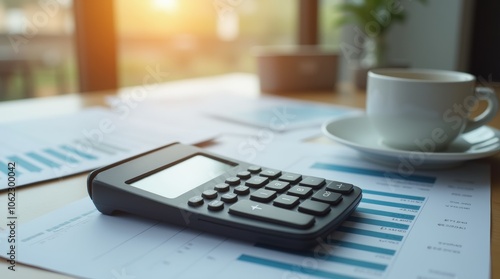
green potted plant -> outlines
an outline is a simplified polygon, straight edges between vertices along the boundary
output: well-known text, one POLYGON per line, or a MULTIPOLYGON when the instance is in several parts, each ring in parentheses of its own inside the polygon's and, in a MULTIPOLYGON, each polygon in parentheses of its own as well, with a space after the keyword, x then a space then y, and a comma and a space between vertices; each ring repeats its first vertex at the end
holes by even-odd
MULTIPOLYGON (((356 46, 361 53, 359 60, 358 67, 360 71, 364 71, 363 80, 366 79, 366 72, 372 68, 387 66, 385 37, 387 32, 393 24, 404 22, 407 16, 407 11, 405 5, 410 3, 409 1, 393 0, 344 0, 338 7, 340 12, 340 16, 337 25, 341 26, 349 24, 353 24, 356 31, 362 34, 362 45, 356 46)), ((416 0, 424 5, 428 0, 416 0)), ((365 87, 363 85, 358 87, 365 87)))

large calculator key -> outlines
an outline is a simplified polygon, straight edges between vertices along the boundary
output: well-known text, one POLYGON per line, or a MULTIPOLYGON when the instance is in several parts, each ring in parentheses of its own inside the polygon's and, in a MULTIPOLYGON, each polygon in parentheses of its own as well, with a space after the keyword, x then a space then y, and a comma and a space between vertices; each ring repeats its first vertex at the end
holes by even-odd
POLYGON ((331 204, 331 205, 335 205, 339 203, 342 199, 342 195, 338 193, 332 191, 324 190, 320 190, 314 194, 311 199, 314 200, 331 204))
POLYGON ((255 176, 246 181, 245 185, 254 188, 260 188, 267 184, 269 180, 267 177, 255 176))
POLYGON ((279 180, 289 182, 293 184, 295 184, 299 182, 301 180, 302 176, 298 174, 290 173, 283 173, 279 178, 279 180))
POLYGON ((250 199, 253 200, 263 202, 268 202, 276 198, 276 193, 277 192, 268 190, 262 189, 258 189, 260 190, 257 190, 250 195, 250 199))
POLYGON ((326 215, 331 209, 329 204, 315 201, 311 200, 306 200, 300 204, 298 210, 301 212, 307 213, 309 214, 321 216, 322 215, 326 215))
POLYGON ((302 229, 306 229, 312 226, 315 220, 313 216, 290 210, 280 208, 248 200, 241 200, 229 207, 229 213, 240 216, 282 225, 302 229))
POLYGON ((321 178, 313 177, 306 177, 298 184, 300 185, 307 186, 313 188, 313 189, 317 189, 324 185, 325 183, 325 179, 321 178))
POLYGON ((282 181, 278 181, 274 180, 270 182, 264 187, 267 189, 275 191, 279 193, 283 192, 288 189, 290 187, 288 182, 282 181))
POLYGON ((264 169, 260 174, 260 176, 269 177, 270 179, 274 179, 281 175, 281 171, 272 169, 264 169))
POLYGON ((273 205, 276 206, 284 208, 290 209, 294 207, 299 204, 299 198, 297 197, 284 194, 283 194, 279 196, 273 201, 273 205))
POLYGON ((353 189, 353 185, 348 183, 345 183, 337 181, 333 181, 327 185, 326 188, 329 190, 343 194, 349 194, 353 189))
POLYGON ((290 195, 296 196, 300 198, 306 198, 311 195, 313 191, 312 188, 308 187, 300 186, 295 186, 290 189, 287 193, 290 195))

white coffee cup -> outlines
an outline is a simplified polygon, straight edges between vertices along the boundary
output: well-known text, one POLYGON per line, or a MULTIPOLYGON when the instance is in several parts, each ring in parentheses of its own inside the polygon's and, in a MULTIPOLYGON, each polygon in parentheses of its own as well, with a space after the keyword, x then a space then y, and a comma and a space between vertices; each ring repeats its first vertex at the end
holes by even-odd
POLYGON ((368 72, 366 109, 368 118, 381 137, 382 143, 390 147, 398 149, 431 152, 442 150, 461 134, 469 132, 489 122, 498 113, 498 98, 492 89, 484 87, 476 87, 475 77, 470 74, 459 72, 439 70, 417 69, 375 69, 368 72), (473 113, 477 113, 479 101, 488 101, 488 107, 478 116, 473 119, 470 118, 473 113))

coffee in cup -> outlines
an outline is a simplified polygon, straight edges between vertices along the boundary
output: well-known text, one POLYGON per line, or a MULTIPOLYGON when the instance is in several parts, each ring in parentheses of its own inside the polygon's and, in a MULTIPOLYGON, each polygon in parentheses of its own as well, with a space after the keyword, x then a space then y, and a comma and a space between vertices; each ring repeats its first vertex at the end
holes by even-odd
POLYGON ((418 69, 375 69, 368 72, 367 89, 367 101, 366 105, 367 115, 375 130, 379 133, 383 144, 396 149, 432 152, 443 150, 462 133, 466 133, 484 125, 492 119, 498 111, 498 99, 495 93, 491 88, 477 87, 475 77, 471 74, 453 71, 418 69), (476 114, 480 101, 487 101, 489 106, 478 116, 471 119, 471 114, 476 114))

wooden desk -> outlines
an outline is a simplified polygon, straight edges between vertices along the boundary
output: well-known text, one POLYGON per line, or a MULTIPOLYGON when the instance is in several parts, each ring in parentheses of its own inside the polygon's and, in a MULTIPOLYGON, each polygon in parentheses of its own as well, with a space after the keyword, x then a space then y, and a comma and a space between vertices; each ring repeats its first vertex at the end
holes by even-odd
MULTIPOLYGON (((19 199, 19 214, 21 223, 25 222, 86 196, 86 175, 78 175, 55 181, 37 184, 32 186, 19 188, 16 192, 19 199)), ((39 116, 63 114, 77 111, 85 107, 95 105, 103 105, 105 96, 115 92, 103 92, 98 94, 86 95, 69 95, 39 99, 33 99, 0 103, 0 121, 27 118, 34 118, 39 116)), ((483 160, 491 164, 491 190, 492 194, 491 203, 491 270, 492 278, 500 278, 500 265, 494 263, 500 262, 500 153, 493 157, 483 160)), ((364 92, 358 92, 348 85, 338 87, 337 92, 318 92, 292 93, 285 96, 287 97, 363 108, 366 96, 364 92)), ((68 278, 67 276, 18 264, 16 272, 7 271, 7 264, 3 259, 0 263, 0 278, 68 278)), ((500 115, 498 115, 490 125, 500 129, 500 115)), ((6 191, 0 193, 0 205, 6 205, 6 191)), ((5 213, 3 209, 0 213, 1 220, 5 220, 5 213)))

